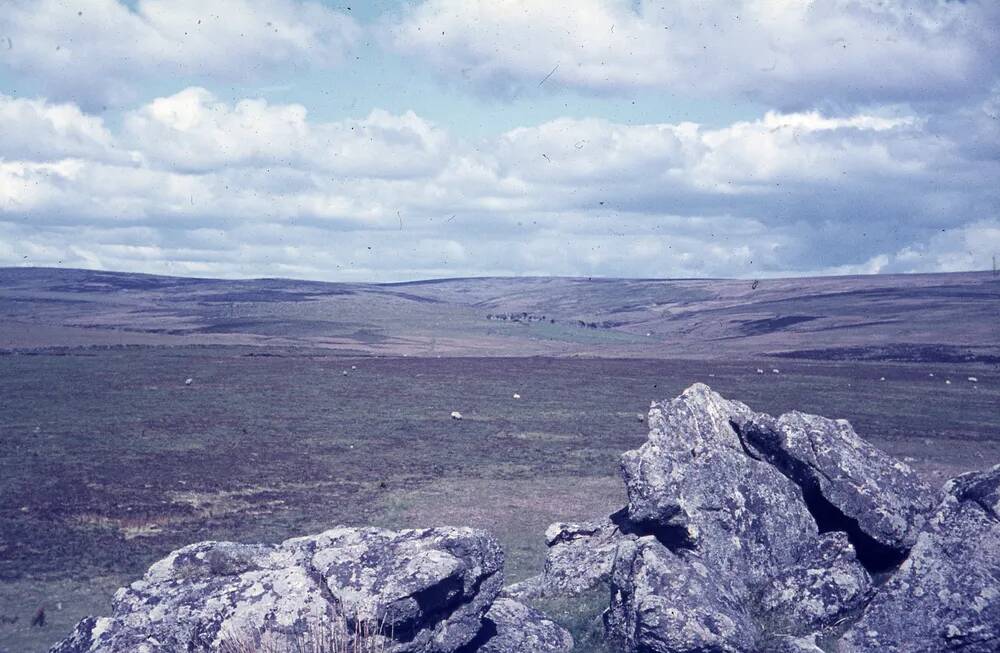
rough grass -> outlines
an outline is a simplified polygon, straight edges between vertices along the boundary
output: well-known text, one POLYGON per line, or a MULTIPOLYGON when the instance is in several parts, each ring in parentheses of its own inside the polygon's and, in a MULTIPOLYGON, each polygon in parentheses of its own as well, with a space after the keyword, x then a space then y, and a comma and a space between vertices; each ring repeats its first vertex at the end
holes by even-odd
POLYGON ((619 653, 612 645, 605 641, 602 617, 609 604, 609 588, 603 587, 572 598, 543 598, 530 601, 533 607, 541 611, 554 621, 568 630, 574 638, 574 653, 619 653))
POLYGON ((580 521, 607 513, 623 505, 618 456, 645 441, 646 427, 635 415, 646 412, 650 400, 672 397, 695 381, 705 381, 724 394, 771 413, 794 409, 849 419, 863 436, 914 466, 934 485, 962 471, 985 467, 1000 458, 1000 434, 995 406, 1000 405, 1000 379, 994 369, 975 365, 749 361, 373 358, 339 358, 319 351, 261 356, 259 350, 202 347, 101 351, 0 358, 0 652, 43 652, 86 614, 108 614, 112 590, 139 577, 152 562, 184 544, 209 539, 269 543, 343 524, 400 527, 475 525, 493 531, 507 551, 507 578, 513 582, 542 571, 545 526, 554 521, 580 521), (30 628, 31 618, 40 605, 46 608, 47 626, 30 628), (778 366, 782 374, 755 375, 755 369, 778 366), (461 423, 448 418, 453 409, 467 416, 461 423), (976 375, 980 383, 959 382, 976 375))
POLYGON ((330 621, 312 622, 301 632, 292 635, 264 630, 247 630, 230 634, 222 642, 218 653, 385 653, 390 650, 391 639, 382 636, 385 631, 385 624, 363 619, 350 621, 342 616, 330 621))

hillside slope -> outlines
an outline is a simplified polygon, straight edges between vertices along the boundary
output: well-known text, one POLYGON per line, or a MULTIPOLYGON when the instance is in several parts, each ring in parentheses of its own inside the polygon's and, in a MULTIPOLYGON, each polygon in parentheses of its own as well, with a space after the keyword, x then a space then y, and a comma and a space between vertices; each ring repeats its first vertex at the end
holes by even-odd
POLYGON ((564 355, 710 358, 714 357, 775 355, 811 358, 963 361, 1000 362, 1000 280, 987 272, 942 274, 805 278, 759 281, 548 278, 471 278, 387 284, 328 283, 279 279, 237 280, 196 279, 67 269, 0 268, 0 350, 116 345, 238 345, 333 348, 357 353, 391 355, 564 355))

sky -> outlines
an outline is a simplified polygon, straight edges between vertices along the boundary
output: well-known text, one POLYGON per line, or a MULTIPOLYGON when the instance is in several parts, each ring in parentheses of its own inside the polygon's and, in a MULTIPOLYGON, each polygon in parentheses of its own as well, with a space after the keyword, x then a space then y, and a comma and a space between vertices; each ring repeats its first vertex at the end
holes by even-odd
POLYGON ((209 277, 287 277, 339 281, 392 281, 465 276, 741 277, 987 270, 1000 249, 1000 8, 996 0, 367 0, 0 0, 0 266, 56 266, 209 277))

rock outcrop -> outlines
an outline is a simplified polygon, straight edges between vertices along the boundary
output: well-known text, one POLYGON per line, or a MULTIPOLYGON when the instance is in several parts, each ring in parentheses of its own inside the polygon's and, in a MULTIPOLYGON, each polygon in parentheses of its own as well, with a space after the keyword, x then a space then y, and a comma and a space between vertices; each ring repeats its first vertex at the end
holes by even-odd
POLYGON ((476 649, 480 653, 522 653, 535 652, 568 653, 573 649, 573 640, 569 633, 539 612, 512 599, 500 598, 495 601, 485 617, 486 627, 483 639, 484 643, 476 649))
POLYGON ((879 590, 860 618, 845 635, 839 651, 846 653, 877 651, 888 653, 954 651, 981 653, 1000 651, 1000 468, 1000 464, 988 471, 965 474, 948 482, 945 487, 945 497, 920 534, 907 559, 879 590))
POLYGON ((846 535, 820 534, 821 525, 803 498, 803 489, 790 475, 750 449, 742 434, 761 418, 742 403, 726 400, 703 385, 692 386, 674 401, 653 404, 649 414, 650 433, 645 445, 622 456, 622 469, 628 496, 627 519, 641 536, 637 542, 618 544, 611 584, 612 600, 606 619, 607 631, 628 651, 667 653, 686 651, 751 651, 767 649, 774 638, 808 635, 822 630, 861 605, 870 593, 871 580, 846 535))
POLYGON ((759 587, 755 600, 756 612, 768 625, 769 629, 785 634, 808 635, 833 625, 842 615, 860 609, 871 596, 873 589, 870 575, 858 562, 854 549, 844 532, 836 531, 821 534, 816 549, 811 550, 795 564, 779 571, 759 587))
POLYGON ((297 643, 307 634, 324 633, 324 637, 335 637, 338 628, 345 633, 364 632, 384 642, 386 651, 397 653, 443 653, 509 650, 519 631, 537 645, 534 651, 566 652, 568 633, 529 609, 513 602, 495 603, 503 579, 503 554, 497 542, 485 532, 462 528, 392 531, 375 529, 337 528, 314 536, 291 539, 274 546, 205 542, 182 548, 152 566, 143 578, 115 594, 112 617, 84 619, 70 637, 52 649, 53 653, 167 653, 221 650, 226 642, 257 640, 265 633, 269 643, 297 643))
POLYGON ((345 632, 366 631, 392 653, 569 653, 574 643, 568 632, 525 603, 539 597, 571 597, 605 584, 611 599, 603 616, 605 634, 625 653, 983 653, 1000 651, 1000 466, 952 479, 940 495, 923 484, 911 469, 864 442, 847 422, 794 412, 776 417, 758 413, 697 383, 671 402, 653 403, 648 415, 649 437, 642 446, 621 456, 628 504, 610 517, 583 523, 556 523, 545 532, 549 552, 543 574, 502 590, 503 554, 495 540, 483 531, 455 528, 399 531, 341 528, 271 546, 205 542, 180 549, 152 566, 143 579, 116 593, 112 617, 86 619, 51 653, 150 653, 218 651, 229 638, 265 633, 270 641, 295 643, 305 633, 338 627, 345 632))
POLYGON ((612 596, 610 608, 605 615, 605 623, 609 636, 626 651, 752 651, 759 638, 760 629, 743 606, 744 596, 732 586, 742 587, 742 583, 719 582, 716 571, 694 556, 671 550, 655 537, 649 536, 621 544, 616 558, 612 581, 612 596))
POLYGON ((836 420, 792 411, 777 418, 758 414, 740 426, 740 434, 747 447, 787 475, 801 488, 814 513, 822 513, 821 519, 838 520, 838 525, 853 529, 852 535, 866 537, 866 549, 863 554, 870 554, 873 566, 890 566, 897 562, 915 542, 928 514, 934 509, 938 496, 905 464, 890 457, 860 438, 846 420, 836 420))
POLYGON ((505 588, 502 594, 515 598, 530 599, 551 596, 571 597, 592 589, 610 580, 616 551, 620 542, 635 538, 624 518, 624 510, 607 518, 584 523, 554 523, 546 530, 545 539, 549 548, 543 573, 505 588))
POLYGON ((697 383, 674 400, 651 405, 648 442, 621 458, 629 505, 610 519, 575 525, 555 524, 547 535, 549 551, 545 574, 513 588, 526 594, 570 596, 604 581, 611 587, 611 602, 605 614, 606 634, 628 653, 799 651, 851 653, 862 652, 1000 651, 1000 468, 956 478, 947 485, 943 501, 907 467, 860 439, 848 422, 794 412, 776 418, 756 412, 697 383))

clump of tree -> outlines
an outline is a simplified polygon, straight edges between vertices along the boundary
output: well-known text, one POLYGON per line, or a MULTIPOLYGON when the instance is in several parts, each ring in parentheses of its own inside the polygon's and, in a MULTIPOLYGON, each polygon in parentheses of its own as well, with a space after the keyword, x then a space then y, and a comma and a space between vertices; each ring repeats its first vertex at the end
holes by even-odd
POLYGON ((554 324, 556 320, 547 316, 524 312, 517 313, 515 312, 506 312, 508 313, 487 314, 487 320, 521 323, 535 323, 548 322, 554 324))
POLYGON ((624 322, 616 321, 612 321, 590 322, 582 320, 578 320, 577 325, 582 328, 597 329, 609 329, 624 325, 624 322))

